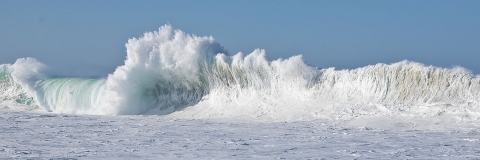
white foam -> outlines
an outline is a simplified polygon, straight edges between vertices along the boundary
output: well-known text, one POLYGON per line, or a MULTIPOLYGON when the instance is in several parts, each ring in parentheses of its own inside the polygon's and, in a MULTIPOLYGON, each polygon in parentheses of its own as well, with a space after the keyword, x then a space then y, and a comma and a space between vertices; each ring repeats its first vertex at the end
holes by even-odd
POLYGON ((282 121, 287 120, 305 120, 322 118, 333 119, 354 119, 358 117, 398 115, 423 116, 432 116, 447 115, 467 120, 475 120, 479 118, 480 78, 473 75, 467 70, 459 67, 450 69, 427 66, 414 62, 406 61, 390 64, 377 64, 351 70, 318 69, 303 62, 301 55, 270 61, 265 58, 266 50, 257 49, 246 55, 239 53, 231 55, 210 36, 200 37, 175 30, 169 25, 165 25, 157 31, 144 33, 143 37, 130 39, 126 45, 127 55, 124 65, 119 67, 105 79, 49 78, 42 74, 44 65, 32 58, 19 59, 13 66, 12 76, 15 82, 22 86, 28 95, 32 96, 38 104, 47 110, 59 113, 96 114, 118 115, 123 114, 169 114, 174 117, 195 118, 240 118, 282 121))

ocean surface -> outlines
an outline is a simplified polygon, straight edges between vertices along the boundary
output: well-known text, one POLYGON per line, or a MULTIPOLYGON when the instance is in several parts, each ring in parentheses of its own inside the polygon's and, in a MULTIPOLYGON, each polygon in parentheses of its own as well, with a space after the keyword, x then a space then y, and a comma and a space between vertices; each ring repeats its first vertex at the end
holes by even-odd
POLYGON ((145 33, 142 37, 129 39, 125 46, 127 54, 125 64, 117 67, 113 73, 100 78, 59 77, 49 73, 48 67, 34 58, 20 58, 14 64, 0 64, 0 109, 5 126, 2 126, 0 156, 17 157, 87 157, 97 148, 105 152, 100 158, 108 157, 110 151, 98 147, 118 144, 129 149, 116 148, 113 153, 125 152, 126 158, 135 158, 133 152, 142 151, 155 152, 154 148, 138 149, 134 145, 157 145, 164 146, 182 140, 185 151, 195 151, 174 156, 175 152, 181 152, 182 146, 171 152, 162 149, 157 157, 184 158, 213 158, 211 153, 221 152, 214 147, 204 150, 197 147, 213 143, 229 151, 217 158, 234 158, 230 155, 243 155, 236 158, 282 158, 278 153, 296 153, 301 155, 285 156, 291 158, 377 158, 387 155, 394 158, 398 153, 400 158, 433 158, 437 154, 449 153, 453 156, 467 158, 476 156, 478 146, 477 122, 480 115, 480 77, 461 67, 449 68, 440 68, 406 60, 391 64, 374 64, 356 69, 340 70, 333 68, 317 68, 306 64, 300 55, 272 61, 267 60, 265 50, 257 49, 249 54, 229 53, 211 36, 201 37, 174 29, 169 25, 164 25, 157 31, 145 33), (257 135, 248 136, 255 131, 267 127, 276 132, 272 138, 267 131, 262 131, 257 135), (418 140, 426 139, 426 145, 434 145, 433 153, 426 152, 430 146, 419 147, 418 140), (158 133, 179 131, 168 135, 174 138, 172 142, 167 141, 158 133), (107 130, 124 137, 116 137, 118 141, 108 140, 107 130), (62 144, 58 146, 46 145, 48 136, 62 144), (63 149, 69 141, 79 144, 74 150, 63 149), (336 152, 315 152, 322 146, 336 152), (85 146, 80 145, 85 138, 89 140, 96 139, 85 146), (402 146, 396 145, 397 140, 411 142, 402 146), (371 143, 361 141, 370 136, 375 137, 371 143), (35 144, 48 147, 43 150, 35 150, 35 144), (303 147, 289 147, 289 140, 293 146, 306 142, 303 147), (447 141, 449 144, 436 143, 437 139, 447 141), (192 131, 193 142, 186 140, 192 131), (346 138, 337 134, 359 136, 346 138), (415 156, 415 147, 422 153, 415 156), (191 126, 186 130, 182 130, 182 125, 191 126), (218 124, 219 130, 209 128, 218 124), (357 147, 341 146, 350 143, 357 147), (369 146, 365 150, 359 149, 363 145, 369 146), (237 139, 229 133, 239 134, 237 139), (175 135, 187 133, 187 137, 175 135), (461 150, 461 144, 465 144, 465 150, 461 150), (63 148, 57 152, 51 148, 63 148), (7 138, 15 133, 13 140, 7 138), (303 152, 312 153, 302 157, 303 152), (403 152, 394 152, 405 147, 403 152), (80 127, 94 123, 91 127, 80 127), (203 137, 201 132, 211 136, 203 137), (443 153, 442 145, 448 152, 443 153), (235 150, 245 151, 236 154, 235 150), (25 137, 40 136, 32 139, 25 137), (21 150, 22 146, 30 149, 21 150), (195 138, 202 143, 195 142, 195 138))

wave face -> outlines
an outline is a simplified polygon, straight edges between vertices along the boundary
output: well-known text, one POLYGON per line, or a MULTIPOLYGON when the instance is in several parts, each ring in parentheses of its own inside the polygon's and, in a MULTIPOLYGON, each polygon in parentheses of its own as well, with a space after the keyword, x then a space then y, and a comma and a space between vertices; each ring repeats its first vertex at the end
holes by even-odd
POLYGON ((32 97, 27 94, 22 88, 21 86, 14 81, 11 74, 13 70, 11 66, 12 65, 3 64, 1 65, 0 66, 0 108, 4 108, 19 109, 21 110, 26 109, 33 109, 39 107, 37 106, 36 106, 34 101, 32 97))
POLYGON ((130 39, 126 45, 127 53, 125 65, 117 67, 115 72, 102 79, 56 78, 44 74, 46 66, 32 58, 19 59, 12 65, 1 65, 0 81, 2 105, 12 102, 26 106, 39 106, 45 110, 60 113, 115 115, 134 114, 153 114, 196 118, 215 117, 262 117, 279 120, 319 118, 349 118, 372 115, 397 115, 436 116, 448 114, 472 120, 477 118, 480 112, 479 106, 480 94, 480 78, 473 75, 467 70, 459 67, 450 69, 433 67, 414 62, 404 61, 392 64, 378 64, 351 70, 319 69, 308 65, 298 56, 272 61, 266 59, 264 50, 257 49, 247 55, 240 53, 230 56, 226 50, 211 37, 200 37, 175 30, 169 25, 165 25, 157 31, 144 33, 143 37, 130 39))

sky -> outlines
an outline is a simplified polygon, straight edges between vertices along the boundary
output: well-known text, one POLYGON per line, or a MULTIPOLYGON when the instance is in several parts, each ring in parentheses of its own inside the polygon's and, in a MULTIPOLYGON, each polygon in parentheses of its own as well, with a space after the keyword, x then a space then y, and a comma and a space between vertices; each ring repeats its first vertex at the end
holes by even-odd
POLYGON ((200 36, 212 36, 233 55, 238 52, 251 53, 255 48, 265 49, 269 60, 273 60, 301 54, 307 64, 320 68, 334 67, 338 69, 351 69, 379 63, 391 63, 407 60, 419 62, 428 65, 450 68, 454 66, 461 66, 471 70, 475 75, 480 73, 480 1, 474 0, 455 1, 433 0, 382 1, 384 0, 367 1, 323 1, 319 0, 285 1, 281 0, 203 1, 118 1, 114 0, 104 1, 85 0, 81 1, 62 0, 38 1, 12 0, 0 0, 0 64, 13 63, 19 58, 32 57, 44 63, 61 75, 94 76, 104 76, 113 72, 116 67, 123 64, 126 56, 125 44, 130 38, 142 36, 146 31, 154 31, 166 24, 170 24, 177 29, 200 36))

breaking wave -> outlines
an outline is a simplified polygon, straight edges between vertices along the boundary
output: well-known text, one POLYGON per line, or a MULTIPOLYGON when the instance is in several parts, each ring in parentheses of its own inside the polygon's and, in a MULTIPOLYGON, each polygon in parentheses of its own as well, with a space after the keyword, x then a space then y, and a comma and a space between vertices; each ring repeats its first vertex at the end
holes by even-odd
POLYGON ((392 64, 377 64, 351 70, 319 69, 305 64, 300 55, 268 62, 265 56, 265 51, 258 49, 247 55, 240 53, 231 55, 212 37, 200 37, 174 29, 169 25, 165 25, 157 31, 144 33, 143 37, 130 39, 126 45, 127 57, 124 65, 119 67, 105 78, 93 79, 71 78, 56 78, 45 74, 45 65, 32 58, 20 58, 12 65, 5 64, 0 66, 0 105, 11 108, 42 108, 47 111, 61 113, 112 115, 139 114, 151 114, 198 118, 213 117, 263 117, 277 120, 323 118, 341 118, 350 119, 360 116, 383 115, 403 115, 426 116, 454 115, 462 119, 475 120, 479 118, 480 78, 465 69, 458 67, 450 69, 427 66, 416 62, 404 61, 392 64))

